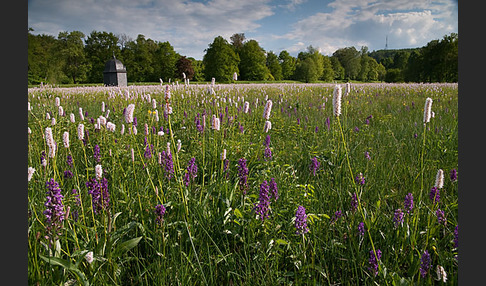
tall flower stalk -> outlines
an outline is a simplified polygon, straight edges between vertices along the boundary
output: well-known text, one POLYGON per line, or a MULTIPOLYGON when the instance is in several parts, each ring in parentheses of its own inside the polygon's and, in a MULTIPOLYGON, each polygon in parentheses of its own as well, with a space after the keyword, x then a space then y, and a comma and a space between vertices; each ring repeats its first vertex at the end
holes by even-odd
MULTIPOLYGON (((333 92, 333 113, 337 120, 342 141, 345 152, 345 155, 350 174, 349 178, 356 190, 356 193, 358 193, 358 185, 353 174, 349 158, 349 155, 343 130, 340 119, 341 111, 341 105, 342 91, 340 85, 336 85, 333 92)), ((368 235, 372 248, 372 250, 375 256, 377 255, 371 234, 371 226, 369 222, 366 218, 361 204, 361 196, 358 194, 356 198, 357 198, 357 208, 362 217, 363 220, 366 225, 368 235)))

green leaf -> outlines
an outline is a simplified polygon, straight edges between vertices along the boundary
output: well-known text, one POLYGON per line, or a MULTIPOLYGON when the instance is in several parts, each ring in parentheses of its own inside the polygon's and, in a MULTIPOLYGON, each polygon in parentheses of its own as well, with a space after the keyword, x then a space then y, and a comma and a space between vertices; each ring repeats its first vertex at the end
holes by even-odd
POLYGON ((234 211, 235 216, 239 218, 243 218, 243 216, 239 209, 237 208, 235 208, 234 211))
POLYGON ((286 241, 282 239, 278 239, 274 241, 279 245, 284 244, 282 245, 286 245, 290 244, 286 241))
POLYGON ((121 255, 122 254, 135 247, 139 243, 142 238, 142 236, 135 238, 125 241, 117 246, 115 250, 115 256, 121 255))
POLYGON ((75 265, 73 265, 70 261, 56 257, 46 257, 40 254, 38 255, 45 261, 52 265, 60 266, 69 271, 73 272, 79 279, 83 285, 88 286, 89 286, 89 283, 84 273, 78 269, 75 265))

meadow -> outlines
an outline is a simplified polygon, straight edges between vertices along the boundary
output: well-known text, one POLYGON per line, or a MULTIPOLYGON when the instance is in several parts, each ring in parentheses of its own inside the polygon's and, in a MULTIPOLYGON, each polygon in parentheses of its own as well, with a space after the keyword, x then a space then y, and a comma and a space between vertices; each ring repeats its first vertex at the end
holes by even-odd
POLYGON ((212 84, 58 88, 47 86, 28 88, 28 285, 401 285, 458 284, 458 83, 416 84, 218 84, 212 84))

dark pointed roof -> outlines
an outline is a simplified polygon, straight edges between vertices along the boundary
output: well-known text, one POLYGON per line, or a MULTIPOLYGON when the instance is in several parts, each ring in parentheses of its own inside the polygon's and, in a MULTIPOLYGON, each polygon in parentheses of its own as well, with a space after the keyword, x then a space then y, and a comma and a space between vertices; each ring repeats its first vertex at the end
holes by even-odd
POLYGON ((115 55, 113 53, 113 58, 107 61, 105 65, 104 73, 115 72, 125 72, 126 74, 126 69, 122 62, 120 60, 116 59, 115 55))

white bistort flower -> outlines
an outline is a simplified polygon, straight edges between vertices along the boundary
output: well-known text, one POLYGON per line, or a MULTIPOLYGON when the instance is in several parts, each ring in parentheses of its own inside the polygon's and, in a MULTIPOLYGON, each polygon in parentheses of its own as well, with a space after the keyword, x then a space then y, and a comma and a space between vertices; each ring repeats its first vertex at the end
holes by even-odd
POLYGON ((28 181, 29 181, 31 180, 33 175, 35 171, 35 168, 31 167, 28 167, 28 181))
POLYGON ((248 113, 249 111, 249 103, 247 100, 244 104, 243 111, 244 109, 244 113, 248 113))
POLYGON ((84 124, 79 124, 77 130, 78 139, 81 140, 85 139, 84 138, 84 124))
POLYGON ((128 123, 133 123, 134 117, 134 112, 135 106, 134 104, 130 104, 126 107, 125 114, 125 122, 128 123))
POLYGON ((441 189, 443 188, 444 180, 444 174, 442 169, 439 169, 436 176, 435 187, 439 189, 441 189))
POLYGON ((79 109, 80 121, 84 121, 84 117, 83 110, 81 107, 79 109))
POLYGON ((273 104, 271 100, 267 100, 264 110, 264 114, 263 114, 265 119, 268 120, 269 120, 270 115, 272 106, 273 104))
POLYGON ((98 180, 98 181, 102 179, 103 174, 103 170, 101 165, 99 164, 95 166, 96 179, 98 180))
POLYGON ((337 116, 341 115, 341 104, 342 90, 340 85, 336 85, 333 92, 333 112, 335 116, 337 116))
POLYGON ((272 125, 270 121, 266 121, 264 127, 264 132, 267 133, 268 133, 268 132, 272 127, 272 125))
POLYGON ((431 114, 431 108, 433 101, 431 98, 427 98, 425 103, 424 110, 424 123, 426 123, 430 122, 431 114))
POLYGON ((63 134, 63 143, 65 148, 69 148, 69 132, 67 131, 66 130, 63 134))

